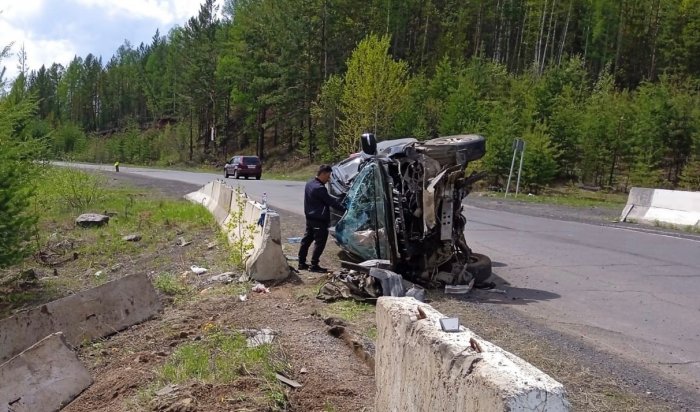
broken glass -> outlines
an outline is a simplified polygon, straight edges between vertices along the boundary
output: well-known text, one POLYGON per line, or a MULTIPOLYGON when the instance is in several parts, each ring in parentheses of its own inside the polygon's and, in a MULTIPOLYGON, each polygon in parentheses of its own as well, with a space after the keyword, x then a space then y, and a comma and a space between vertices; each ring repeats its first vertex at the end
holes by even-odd
POLYGON ((335 229, 335 236, 338 243, 345 251, 364 260, 377 259, 389 259, 390 246, 386 231, 387 214, 386 205, 390 204, 381 173, 379 163, 368 163, 360 172, 349 191, 344 201, 347 212, 338 222, 335 229))

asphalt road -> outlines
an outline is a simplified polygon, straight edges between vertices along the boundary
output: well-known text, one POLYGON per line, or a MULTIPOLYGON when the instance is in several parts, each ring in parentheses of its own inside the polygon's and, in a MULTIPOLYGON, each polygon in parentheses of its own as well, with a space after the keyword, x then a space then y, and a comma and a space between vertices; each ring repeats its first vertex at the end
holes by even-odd
MULTIPOLYGON (((470 206, 467 198, 467 239, 473 250, 490 255, 493 261, 497 283, 507 290, 507 295, 493 294, 492 303, 506 305, 540 321, 549 327, 581 338, 596 347, 638 362, 696 393, 700 385, 700 241, 697 237, 681 237, 660 233, 654 233, 623 226, 573 222, 531 216, 499 210, 488 210, 470 206)), ((239 184, 252 197, 259 198, 266 192, 271 206, 303 215, 303 182, 241 180, 227 179, 232 186, 239 184)), ((122 167, 121 172, 200 185, 224 176, 214 174, 122 167)), ((75 165, 83 168, 113 170, 109 166, 75 165)))

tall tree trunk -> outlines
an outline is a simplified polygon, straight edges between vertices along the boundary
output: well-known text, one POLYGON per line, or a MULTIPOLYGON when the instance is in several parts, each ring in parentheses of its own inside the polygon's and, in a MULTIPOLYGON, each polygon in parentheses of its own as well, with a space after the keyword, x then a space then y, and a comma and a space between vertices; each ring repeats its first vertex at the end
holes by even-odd
POLYGON ((620 65, 621 49, 623 36, 624 20, 624 13, 626 2, 625 0, 620 0, 620 8, 618 22, 618 30, 616 42, 616 50, 614 62, 614 71, 618 72, 620 65))
POLYGON ((328 75, 327 74, 328 50, 327 52, 327 4, 328 0, 323 0, 323 9, 322 32, 322 37, 321 41, 323 53, 323 81, 327 80, 328 75))
POLYGON ((544 30, 546 19, 546 12, 547 8, 548 0, 544 0, 543 7, 541 14, 540 25, 540 29, 535 50, 534 64, 536 69, 539 71, 541 51, 542 45, 542 39, 544 34, 544 30))
POLYGON ((473 56, 478 57, 480 52, 481 46, 481 40, 482 18, 482 10, 483 6, 480 1, 479 8, 477 18, 477 28, 475 33, 474 48, 473 56))
POLYGON ((658 34, 660 25, 659 22, 661 4, 661 0, 657 0, 656 5, 656 9, 655 16, 653 24, 652 45, 652 52, 651 57, 650 68, 648 74, 649 81, 655 79, 656 75, 656 66, 657 44, 658 34))
POLYGON ((257 148, 256 153, 258 157, 262 160, 264 160, 264 154, 265 144, 264 140, 265 136, 266 109, 266 108, 262 106, 258 113, 258 119, 257 123, 258 129, 257 148))
POLYGON ((547 32, 544 47, 540 61, 539 74, 542 74, 546 63, 547 55, 547 51, 551 35, 552 37, 552 28, 553 16, 555 11, 556 1, 558 0, 553 0, 551 6, 550 12, 547 32))
MULTIPOLYGON (((429 10, 426 10, 426 19, 422 44, 420 58, 420 65, 421 69, 423 67, 426 48, 427 44, 428 30, 430 19, 430 14, 429 10)), ((427 3, 430 4, 430 2, 427 3)))
POLYGON ((190 114, 189 118, 190 122, 189 129, 190 129, 189 138, 189 161, 192 162, 193 160, 193 150, 194 146, 193 137, 193 110, 194 109, 190 108, 190 114))
POLYGON ((500 45, 502 25, 502 15, 501 6, 502 0, 497 0, 495 13, 496 19, 495 29, 495 33, 493 37, 493 41, 492 48, 493 48, 492 61, 498 62, 500 58, 500 45))
POLYGON ((557 59, 557 65, 561 64, 561 61, 564 49, 570 21, 573 5, 573 0, 570 0, 565 25, 563 30, 562 39, 560 43, 559 52, 557 59))
POLYGON ((520 72, 521 55, 521 51, 524 43, 524 37, 525 31, 527 24, 530 11, 530 7, 529 4, 524 13, 519 35, 516 42, 516 72, 520 72))

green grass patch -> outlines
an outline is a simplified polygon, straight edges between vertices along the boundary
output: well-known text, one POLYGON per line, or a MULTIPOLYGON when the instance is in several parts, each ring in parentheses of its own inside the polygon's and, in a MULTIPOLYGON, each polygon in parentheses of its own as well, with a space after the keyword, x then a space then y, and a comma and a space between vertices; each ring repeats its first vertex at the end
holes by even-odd
POLYGON ((176 276, 170 273, 161 273, 155 277, 153 282, 155 287, 166 295, 176 297, 185 297, 190 296, 193 292, 191 288, 184 282, 176 276))
POLYGON ((263 179, 274 180, 301 181, 307 181, 313 177, 317 173, 318 165, 313 164, 301 167, 284 167, 287 165, 275 165, 266 169, 263 167, 263 179))
MULTIPOLYGON (((38 304, 90 287, 97 286, 122 275, 118 268, 132 265, 141 258, 152 258, 146 266, 157 272, 171 270, 172 261, 163 261, 162 266, 153 262, 171 254, 159 252, 176 242, 178 236, 190 237, 205 230, 218 231, 214 218, 204 207, 183 200, 163 198, 152 195, 145 190, 120 186, 111 183, 104 175, 67 168, 46 166, 42 178, 38 180, 31 202, 33 211, 38 217, 31 244, 36 256, 9 270, 14 271, 26 267, 36 267, 38 256, 43 260, 38 269, 41 274, 50 273, 52 267, 57 268, 57 276, 46 277, 34 288, 22 290, 13 287, 0 298, 0 312, 6 312, 32 304, 38 304), (109 223, 99 228, 82 228, 75 225, 75 220, 81 213, 98 213, 110 215, 109 223), (139 234, 143 237, 138 242, 126 242, 123 237, 131 234, 139 234)), ((158 281, 165 292, 181 297, 189 293, 177 281, 166 276, 158 281)), ((183 249, 181 253, 186 259, 190 250, 183 249)))
POLYGON ((627 194, 586 191, 577 189, 565 189, 567 190, 553 191, 537 195, 528 195, 528 193, 520 193, 516 198, 514 193, 510 193, 506 199, 503 193, 489 192, 485 195, 494 198, 500 198, 509 201, 515 201, 568 206, 575 207, 598 207, 612 209, 618 209, 624 207, 627 201, 627 194))
POLYGON ((222 384, 233 383, 238 377, 251 375, 261 380, 263 388, 270 403, 278 407, 283 406, 285 399, 281 385, 274 375, 285 368, 284 362, 278 357, 274 347, 268 343, 252 348, 248 348, 245 336, 236 332, 230 333, 221 331, 213 326, 201 341, 186 344, 178 347, 163 367, 160 373, 161 377, 165 382, 174 383, 181 383, 193 380, 207 383, 222 384))
POLYGON ((375 311, 375 307, 369 304, 355 301, 356 300, 344 300, 335 302, 328 305, 324 312, 330 316, 338 317, 347 321, 352 322, 367 314, 375 311))

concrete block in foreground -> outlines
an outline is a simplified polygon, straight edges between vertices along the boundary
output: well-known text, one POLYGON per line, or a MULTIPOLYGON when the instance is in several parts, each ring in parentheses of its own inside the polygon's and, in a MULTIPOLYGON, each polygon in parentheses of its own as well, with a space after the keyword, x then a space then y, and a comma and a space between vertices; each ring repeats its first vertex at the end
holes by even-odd
POLYGON ((56 333, 45 338, 0 366, 0 412, 50 412, 57 411, 70 402, 93 383, 88 371, 79 360, 74 352, 66 344, 61 333, 56 333))
POLYGON ((481 411, 568 411, 569 407, 562 385, 535 367, 514 355, 482 339, 466 328, 461 327, 461 332, 453 333, 443 332, 438 321, 445 316, 428 305, 411 298, 380 297, 376 310, 378 332, 375 363, 375 375, 377 386, 375 410, 391 412, 397 411, 442 411, 446 412, 481 411), (419 305, 426 317, 421 320, 417 309, 419 305))
POLYGON ((27 311, 21 312, 11 317, 0 320, 0 363, 16 355, 52 333, 61 332, 70 346, 77 346, 86 341, 109 335, 150 318, 159 310, 161 306, 156 292, 146 274, 124 276, 120 279, 106 283, 98 287, 74 294, 27 311))

